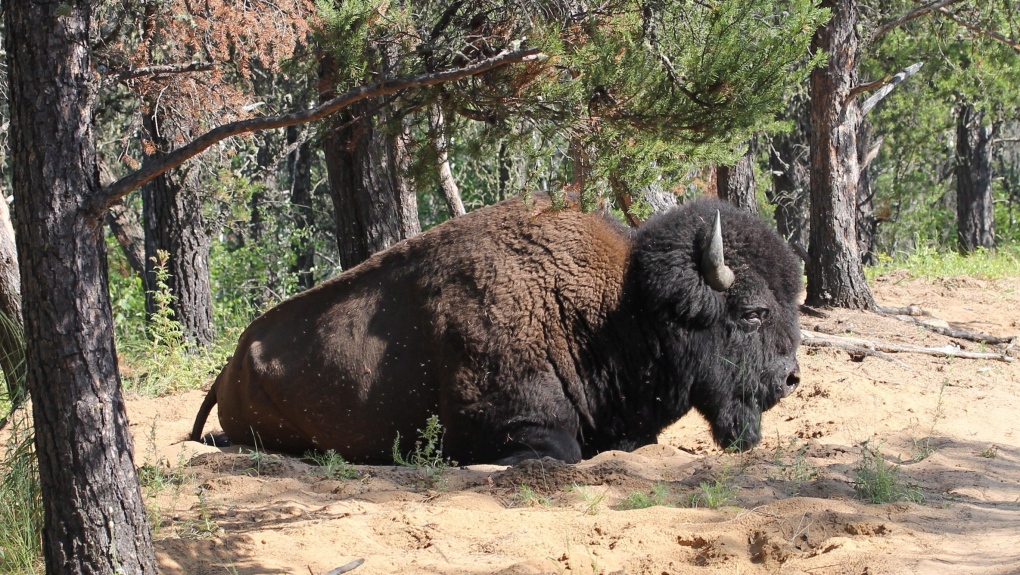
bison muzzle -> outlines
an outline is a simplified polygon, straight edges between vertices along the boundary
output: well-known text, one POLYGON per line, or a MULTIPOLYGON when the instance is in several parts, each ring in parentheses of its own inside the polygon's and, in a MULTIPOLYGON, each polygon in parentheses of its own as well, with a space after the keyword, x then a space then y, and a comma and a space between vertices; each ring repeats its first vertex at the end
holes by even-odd
POLYGON ((603 215, 552 209, 547 202, 512 200, 459 217, 384 251, 335 278, 279 304, 254 321, 240 337, 236 352, 217 378, 197 416, 191 439, 198 440, 212 406, 219 404, 219 420, 229 440, 292 453, 332 449, 351 462, 390 463, 396 434, 409 443, 433 413, 445 427, 444 454, 462 463, 511 463, 547 455, 571 463, 606 450, 630 450, 656 442, 659 433, 694 407, 707 418, 718 445, 744 450, 760 442, 761 415, 797 386, 799 264, 789 247, 760 220, 719 201, 699 200, 654 217, 634 232, 603 215))

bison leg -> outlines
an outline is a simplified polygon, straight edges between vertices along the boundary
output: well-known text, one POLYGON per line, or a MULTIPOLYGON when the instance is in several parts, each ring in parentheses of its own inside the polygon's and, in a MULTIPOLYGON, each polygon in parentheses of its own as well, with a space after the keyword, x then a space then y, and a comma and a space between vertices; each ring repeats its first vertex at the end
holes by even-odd
POLYGON ((502 451, 504 455, 494 463, 501 465, 512 465, 528 459, 539 459, 545 457, 550 457, 569 463, 576 463, 581 460, 581 448, 576 438, 563 429, 535 426, 520 427, 508 435, 502 451))

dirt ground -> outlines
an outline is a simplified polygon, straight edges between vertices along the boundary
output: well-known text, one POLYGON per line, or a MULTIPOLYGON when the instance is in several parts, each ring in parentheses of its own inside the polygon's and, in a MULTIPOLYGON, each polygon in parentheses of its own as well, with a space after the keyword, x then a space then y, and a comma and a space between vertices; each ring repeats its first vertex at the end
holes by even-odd
MULTIPOLYGON (((138 463, 160 468, 165 485, 149 488, 159 561, 164 574, 324 574, 360 558, 355 575, 434 573, 616 573, 656 575, 690 573, 933 574, 1020 574, 1020 363, 895 353, 899 363, 833 349, 801 348, 802 384, 798 392, 764 415, 764 442, 748 454, 725 454, 712 444, 706 422, 693 412, 659 436, 660 443, 631 453, 609 452, 573 467, 545 459, 510 468, 491 466, 452 469, 428 487, 411 468, 359 467, 360 479, 335 480, 299 459, 224 451, 184 441, 205 392, 128 401, 138 463), (889 490, 903 494, 903 501, 869 504, 854 490, 858 467, 879 462, 899 470, 889 490), (630 510, 641 498, 661 505, 630 510)), ((928 282, 893 274, 873 282, 877 299, 885 306, 918 305, 957 328, 1000 335, 1020 334, 1020 281, 955 278, 928 282)), ((828 318, 802 317, 802 328, 891 342, 940 347, 953 342, 971 351, 1001 351, 1003 347, 953 340, 899 320, 868 313, 831 312, 828 318)), ((218 428, 214 413, 206 430, 218 428)))

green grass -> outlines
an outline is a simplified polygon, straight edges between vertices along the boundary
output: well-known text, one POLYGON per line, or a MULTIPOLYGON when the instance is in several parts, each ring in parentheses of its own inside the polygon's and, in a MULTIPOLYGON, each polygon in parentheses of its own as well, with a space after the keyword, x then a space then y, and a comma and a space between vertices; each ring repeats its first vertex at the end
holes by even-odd
POLYGON ((601 492, 596 492, 593 488, 581 486, 575 483, 570 486, 569 490, 580 496, 583 501, 585 506, 584 513, 591 516, 598 515, 601 511, 609 490, 601 492))
POLYGON ((736 488, 731 485, 732 476, 729 469, 723 469, 712 481, 700 482, 697 490, 689 493, 680 501, 680 506, 695 508, 702 507, 714 509, 727 505, 736 496, 736 488))
POLYGON ((790 496, 800 495, 800 486, 805 482, 819 477, 819 469, 806 460, 807 443, 799 446, 796 438, 791 438, 786 446, 779 442, 772 462, 775 470, 770 470, 769 478, 788 482, 785 487, 786 494, 790 496))
POLYGON ((667 505, 667 499, 671 493, 668 484, 662 483, 655 483, 649 492, 634 492, 629 494, 620 504, 620 508, 624 510, 632 510, 667 505))
POLYGON ((900 476, 900 465, 886 460, 881 451, 881 446, 870 447, 869 442, 865 442, 862 446, 860 458, 854 470, 855 477, 853 486, 858 495, 865 501, 877 504, 898 501, 909 501, 922 504, 926 499, 918 489, 906 485, 900 476))
POLYGON ((28 414, 23 409, 13 414, 8 427, 0 462, 0 574, 27 574, 42 573, 44 569, 42 557, 41 540, 43 511, 36 456, 34 452, 34 442, 28 414))
POLYGON ((1011 245, 999 247, 994 251, 980 250, 968 256, 962 256, 954 251, 941 251, 928 247, 922 246, 910 254, 880 255, 878 264, 866 269, 869 280, 894 271, 906 270, 910 276, 931 279, 966 275, 983 279, 1000 279, 1010 277, 1020 277, 1020 246, 1011 245))
POLYGON ((516 490, 513 497, 514 506, 525 506, 529 507, 542 506, 547 506, 551 505, 551 499, 547 496, 541 495, 528 485, 519 485, 516 490))

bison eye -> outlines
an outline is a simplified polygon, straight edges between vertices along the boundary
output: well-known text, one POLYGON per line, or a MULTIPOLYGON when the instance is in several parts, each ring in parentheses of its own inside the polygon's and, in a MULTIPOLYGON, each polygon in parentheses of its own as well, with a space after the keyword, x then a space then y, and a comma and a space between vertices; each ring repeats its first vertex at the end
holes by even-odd
POLYGON ((744 325, 746 330, 750 332, 759 330, 768 314, 768 309, 764 308, 748 308, 743 311, 741 321, 744 325))

